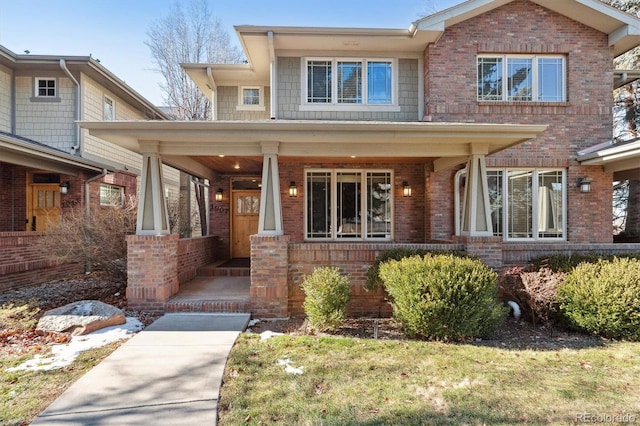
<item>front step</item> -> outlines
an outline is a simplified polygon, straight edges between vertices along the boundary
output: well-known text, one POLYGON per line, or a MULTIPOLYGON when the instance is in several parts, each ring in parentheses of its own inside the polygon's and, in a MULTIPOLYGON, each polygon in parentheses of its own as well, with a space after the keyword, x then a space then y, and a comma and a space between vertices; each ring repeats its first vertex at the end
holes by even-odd
POLYGON ((246 267, 229 267, 219 266, 216 264, 211 264, 201 267, 198 271, 198 276, 208 276, 210 277, 219 276, 250 277, 250 268, 246 267))
POLYGON ((165 313, 190 312, 219 313, 251 313, 251 304, 250 300, 204 300, 176 301, 168 300, 165 305, 165 313))

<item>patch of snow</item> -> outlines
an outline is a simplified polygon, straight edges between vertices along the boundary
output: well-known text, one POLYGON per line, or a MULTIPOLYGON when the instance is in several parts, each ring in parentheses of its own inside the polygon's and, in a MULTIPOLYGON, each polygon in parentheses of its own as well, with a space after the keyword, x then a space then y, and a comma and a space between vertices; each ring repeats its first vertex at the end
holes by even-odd
POLYGON ((288 358, 284 359, 278 359, 277 361, 277 365, 281 365, 285 366, 285 372, 291 374, 302 375, 303 373, 303 367, 296 368, 291 365, 291 360, 288 358))
POLYGON ((68 343, 55 345, 51 346, 51 354, 44 357, 41 355, 35 355, 33 359, 28 360, 17 366, 6 370, 7 372, 22 370, 51 370, 65 367, 71 364, 77 357, 83 351, 103 346, 107 344, 132 337, 134 333, 139 332, 144 326, 136 317, 127 317, 125 324, 107 327, 85 335, 73 336, 68 343))
POLYGON ((259 319, 253 319, 249 321, 248 326, 249 327, 251 327, 261 322, 263 320, 259 319))

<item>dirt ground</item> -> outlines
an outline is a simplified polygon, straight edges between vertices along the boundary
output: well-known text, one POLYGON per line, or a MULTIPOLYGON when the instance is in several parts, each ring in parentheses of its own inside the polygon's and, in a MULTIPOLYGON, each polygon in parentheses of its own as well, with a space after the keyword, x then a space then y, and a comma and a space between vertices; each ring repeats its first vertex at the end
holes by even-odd
MULTIPOLYGON (((69 279, 49 282, 44 284, 22 289, 0 293, 0 304, 27 302, 40 308, 40 316, 47 310, 80 300, 99 300, 124 310, 127 316, 137 316, 146 326, 158 317, 148 312, 132 311, 127 308, 125 293, 126 287, 124 283, 119 283, 108 280, 103 274, 97 272, 69 279)), ((500 328, 490 337, 483 339, 475 339, 464 343, 501 347, 513 349, 533 349, 546 350, 564 348, 572 348, 576 349, 601 345, 605 343, 603 339, 548 327, 534 326, 528 322, 508 318, 500 328)), ((348 318, 340 329, 331 334, 340 336, 371 339, 406 339, 398 323, 389 318, 348 318)), ((32 331, 21 333, 10 333, 0 330, 0 350, 12 353, 25 353, 37 350, 43 345, 64 342, 69 336, 55 334, 40 336, 32 331)), ((292 334, 304 334, 310 332, 303 317, 274 320, 263 320, 250 327, 251 332, 260 333, 267 330, 292 334)))

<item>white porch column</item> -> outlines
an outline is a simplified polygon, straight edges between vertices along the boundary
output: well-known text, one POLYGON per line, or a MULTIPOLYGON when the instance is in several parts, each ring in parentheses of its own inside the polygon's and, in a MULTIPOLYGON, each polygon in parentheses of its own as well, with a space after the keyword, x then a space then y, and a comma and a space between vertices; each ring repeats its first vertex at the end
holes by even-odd
POLYGON ((266 143, 262 143, 263 157, 262 183, 258 230, 258 235, 283 235, 283 225, 279 178, 278 159, 277 154, 278 144, 266 143))
POLYGON ((477 153, 472 150, 473 154, 469 158, 466 168, 466 181, 464 197, 465 199, 463 209, 461 234, 465 236, 493 236, 493 230, 490 209, 488 186, 486 167, 485 154, 481 154, 477 153))
POLYGON ((167 205, 164 195, 164 187, 162 171, 162 163, 161 158, 158 152, 158 142, 140 142, 141 149, 143 153, 143 163, 141 179, 141 187, 138 205, 136 234, 141 235, 166 235, 170 234, 167 205))

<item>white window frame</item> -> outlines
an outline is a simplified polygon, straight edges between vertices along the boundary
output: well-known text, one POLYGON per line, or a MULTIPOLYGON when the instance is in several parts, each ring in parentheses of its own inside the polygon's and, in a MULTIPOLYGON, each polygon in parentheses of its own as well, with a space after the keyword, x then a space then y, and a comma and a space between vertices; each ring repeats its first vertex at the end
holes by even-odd
MULTIPOLYGON (((502 188, 502 237, 505 242, 525 242, 538 241, 542 242, 567 241, 567 213, 568 209, 567 200, 568 185, 567 182, 567 173, 566 169, 558 168, 541 168, 487 168, 487 171, 500 171, 503 173, 502 188), (508 172, 515 172, 513 171, 529 172, 533 173, 532 184, 532 194, 537 194, 539 186, 539 172, 562 172, 562 237, 540 237, 538 215, 534 213, 538 211, 539 198, 535 196, 532 197, 532 238, 515 238, 509 237, 508 227, 509 219, 509 212, 508 176, 508 172)), ((461 218, 462 206, 465 201, 460 198, 461 190, 460 184, 462 176, 466 176, 466 170, 462 169, 455 174, 454 181, 454 199, 455 231, 456 235, 461 236, 461 218)))
POLYGON ((353 241, 393 241, 395 229, 395 191, 393 186, 394 180, 394 172, 390 169, 338 169, 316 168, 304 169, 304 240, 309 242, 328 241, 338 242, 342 241, 346 242, 353 241), (307 186, 309 173, 330 173, 331 177, 331 188, 337 187, 337 178, 338 174, 351 173, 360 173, 361 194, 360 195, 361 237, 338 237, 339 229, 333 225, 338 223, 338 215, 337 211, 338 197, 337 191, 331 191, 330 207, 331 211, 331 236, 326 238, 314 238, 308 236, 308 221, 309 219, 307 211, 309 190, 307 186), (368 224, 368 219, 366 214, 367 206, 367 177, 369 173, 388 173, 391 185, 390 211, 391 223, 390 232, 384 237, 368 237, 366 232, 368 224))
POLYGON ((478 102, 526 102, 524 103, 538 102, 551 103, 555 104, 567 102, 567 59, 565 55, 536 55, 514 54, 479 54, 476 60, 476 96, 478 102), (487 99, 482 99, 477 92, 478 80, 478 69, 477 65, 480 58, 491 58, 502 59, 502 99, 493 100, 487 99), (538 85, 539 80, 538 69, 538 59, 560 59, 562 62, 562 99, 558 101, 551 101, 539 100, 538 85), (508 81, 507 72, 509 59, 532 59, 532 70, 531 74, 532 84, 532 100, 510 100, 508 92, 508 81))
POLYGON ((107 95, 103 95, 103 120, 106 121, 115 121, 116 117, 116 103, 114 99, 107 95), (107 117, 107 106, 110 101, 111 111, 112 117, 110 118, 107 117))
POLYGON ((360 57, 356 58, 352 57, 304 57, 301 61, 301 100, 300 111, 350 111, 361 112, 365 111, 380 112, 400 112, 401 108, 399 105, 398 95, 399 89, 399 67, 397 58, 378 58, 370 57, 364 58, 360 57), (362 103, 338 103, 338 62, 358 62, 362 63, 362 103), (325 103, 314 103, 308 102, 308 63, 311 61, 322 61, 331 62, 332 71, 331 75, 332 79, 331 90, 331 102, 325 103), (384 104, 368 103, 368 62, 390 62, 392 79, 391 86, 391 104, 384 104))
POLYGON ((264 88, 261 86, 238 86, 238 104, 236 107, 236 111, 265 111, 264 96, 264 88), (258 89, 259 93, 259 104, 244 104, 244 89, 258 89))
POLYGON ((115 192, 119 192, 119 199, 120 197, 119 203, 121 206, 124 202, 124 187, 119 186, 106 183, 101 183, 99 189, 99 194, 98 192, 100 206, 112 206, 114 205, 110 202, 103 201, 102 191, 104 187, 110 191, 110 193, 115 194, 115 192))
POLYGON ((59 97, 58 95, 59 93, 58 82, 57 78, 53 77, 34 77, 34 97, 44 99, 55 99, 59 97), (54 81, 54 95, 41 95, 39 92, 39 85, 40 81, 54 81))

